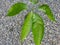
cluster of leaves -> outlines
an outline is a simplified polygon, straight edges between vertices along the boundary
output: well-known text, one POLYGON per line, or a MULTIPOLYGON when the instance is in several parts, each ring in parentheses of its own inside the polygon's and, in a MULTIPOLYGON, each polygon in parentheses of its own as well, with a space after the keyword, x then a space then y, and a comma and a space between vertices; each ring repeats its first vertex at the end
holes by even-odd
MULTIPOLYGON (((32 11, 27 14, 23 24, 21 32, 21 36, 20 36, 22 43, 24 41, 31 29, 32 29, 32 32, 34 37, 33 37, 35 44, 36 45, 40 45, 44 35, 44 23, 42 18, 40 18, 42 17, 38 15, 40 14, 35 13, 31 10, 32 11)), ((27 5, 25 3, 19 2, 17 3, 16 3, 10 7, 8 11, 7 16, 14 16, 23 10, 26 10, 27 9, 27 5)), ((44 12, 48 17, 50 20, 55 21, 55 19, 52 12, 50 8, 47 4, 44 4, 40 6, 39 5, 38 9, 41 9, 46 11, 44 12)), ((35 0, 29 0, 34 3, 32 4, 35 4, 39 1, 35 0)))

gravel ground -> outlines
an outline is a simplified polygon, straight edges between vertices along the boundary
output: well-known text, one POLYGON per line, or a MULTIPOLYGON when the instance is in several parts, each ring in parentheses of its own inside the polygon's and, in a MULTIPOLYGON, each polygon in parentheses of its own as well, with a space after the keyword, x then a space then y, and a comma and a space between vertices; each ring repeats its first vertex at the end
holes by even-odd
MULTIPOLYGON (((20 33, 22 24, 23 24, 24 19, 25 15, 29 12, 33 5, 28 1, 30 0, 0 0, 0 45, 20 45, 19 38, 20 33), (17 15, 13 17, 7 17, 6 15, 7 11, 11 5, 17 2, 20 2, 18 1, 26 3, 28 5, 28 9, 23 11, 17 15)), ((44 21, 45 25, 45 34, 41 45, 60 45, 60 0, 40 0, 40 3, 43 4, 47 3, 50 7, 52 11, 53 12, 55 17, 57 21, 58 22, 54 22, 54 23, 50 21, 44 13, 38 10, 34 10, 37 12, 35 13, 41 14, 42 17, 44 21)), ((34 45, 33 38, 32 39, 33 35, 32 37, 32 32, 30 32, 30 33, 24 42, 23 45, 34 45)), ((36 5, 38 5, 37 3, 35 6, 38 7, 36 5)))

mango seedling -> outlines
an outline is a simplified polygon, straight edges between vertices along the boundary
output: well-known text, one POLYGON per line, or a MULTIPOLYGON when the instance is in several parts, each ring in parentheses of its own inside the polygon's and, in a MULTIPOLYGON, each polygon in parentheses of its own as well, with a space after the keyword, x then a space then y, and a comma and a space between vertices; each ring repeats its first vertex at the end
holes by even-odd
MULTIPOLYGON (((21 35, 20 36, 21 42, 25 42, 24 41, 31 29, 32 29, 32 32, 35 45, 41 45, 41 42, 43 38, 44 34, 44 30, 45 26, 44 28, 44 22, 41 16, 38 15, 40 14, 38 14, 33 11, 34 9, 29 12, 28 13, 26 16, 26 17, 22 26, 21 35)), ((18 14, 22 11, 27 9, 27 4, 20 2, 16 2, 18 3, 13 4, 9 9, 7 13, 7 16, 14 16, 18 14)), ((44 13, 46 14, 51 21, 56 21, 54 16, 49 6, 47 5, 49 4, 43 4, 39 6, 38 9, 41 9, 45 11, 44 13)), ((34 4, 38 3, 38 0, 30 0, 30 2, 32 2, 34 4)))

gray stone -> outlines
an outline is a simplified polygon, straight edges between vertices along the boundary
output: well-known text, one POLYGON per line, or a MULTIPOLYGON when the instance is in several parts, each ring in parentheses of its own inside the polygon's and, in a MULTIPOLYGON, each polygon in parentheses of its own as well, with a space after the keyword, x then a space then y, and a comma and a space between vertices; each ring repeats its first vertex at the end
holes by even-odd
MULTIPOLYGON (((0 0, 0 45, 21 45, 21 43, 19 39, 19 38, 21 31, 21 27, 24 21, 25 16, 31 9, 34 5, 32 4, 30 4, 32 3, 28 1, 30 0, 0 0), (26 3, 28 5, 28 9, 23 11, 20 13, 13 17, 7 17, 6 15, 7 11, 11 5, 12 5, 17 2, 20 2, 18 1, 26 3)), ((40 45, 60 45, 60 0, 39 0, 41 4, 48 4, 50 7, 57 21, 57 22, 54 23, 49 20, 46 15, 47 14, 45 14, 42 12, 36 9, 35 11, 34 9, 35 12, 40 14, 42 17, 44 21, 45 25, 45 33, 44 37, 42 41, 42 44, 40 45)), ((30 33, 24 42, 23 45, 34 45, 33 37, 32 33, 30 33)), ((39 7, 36 5, 40 4, 39 3, 35 5, 35 9, 36 8, 39 7)))

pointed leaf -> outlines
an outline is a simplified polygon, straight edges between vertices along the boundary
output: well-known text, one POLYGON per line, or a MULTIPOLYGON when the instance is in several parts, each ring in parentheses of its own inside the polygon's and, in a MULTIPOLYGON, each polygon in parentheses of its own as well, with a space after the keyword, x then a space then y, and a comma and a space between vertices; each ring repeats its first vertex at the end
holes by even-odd
POLYGON ((47 14, 48 18, 53 21, 55 21, 55 18, 50 8, 47 4, 44 4, 39 7, 39 8, 43 10, 45 10, 45 14, 47 14))
POLYGON ((21 41, 23 42, 26 37, 30 31, 32 24, 32 16, 31 12, 29 13, 28 13, 24 21, 24 23, 22 27, 21 36, 21 41))
POLYGON ((43 20, 39 15, 34 13, 33 16, 33 21, 32 26, 32 30, 34 38, 35 45, 40 45, 43 38, 44 32, 44 24, 43 20))
POLYGON ((34 4, 38 3, 38 0, 29 0, 34 4))
POLYGON ((17 2, 19 3, 16 3, 10 7, 8 11, 7 16, 13 16, 17 14, 23 10, 26 9, 27 5, 23 3, 17 2))

